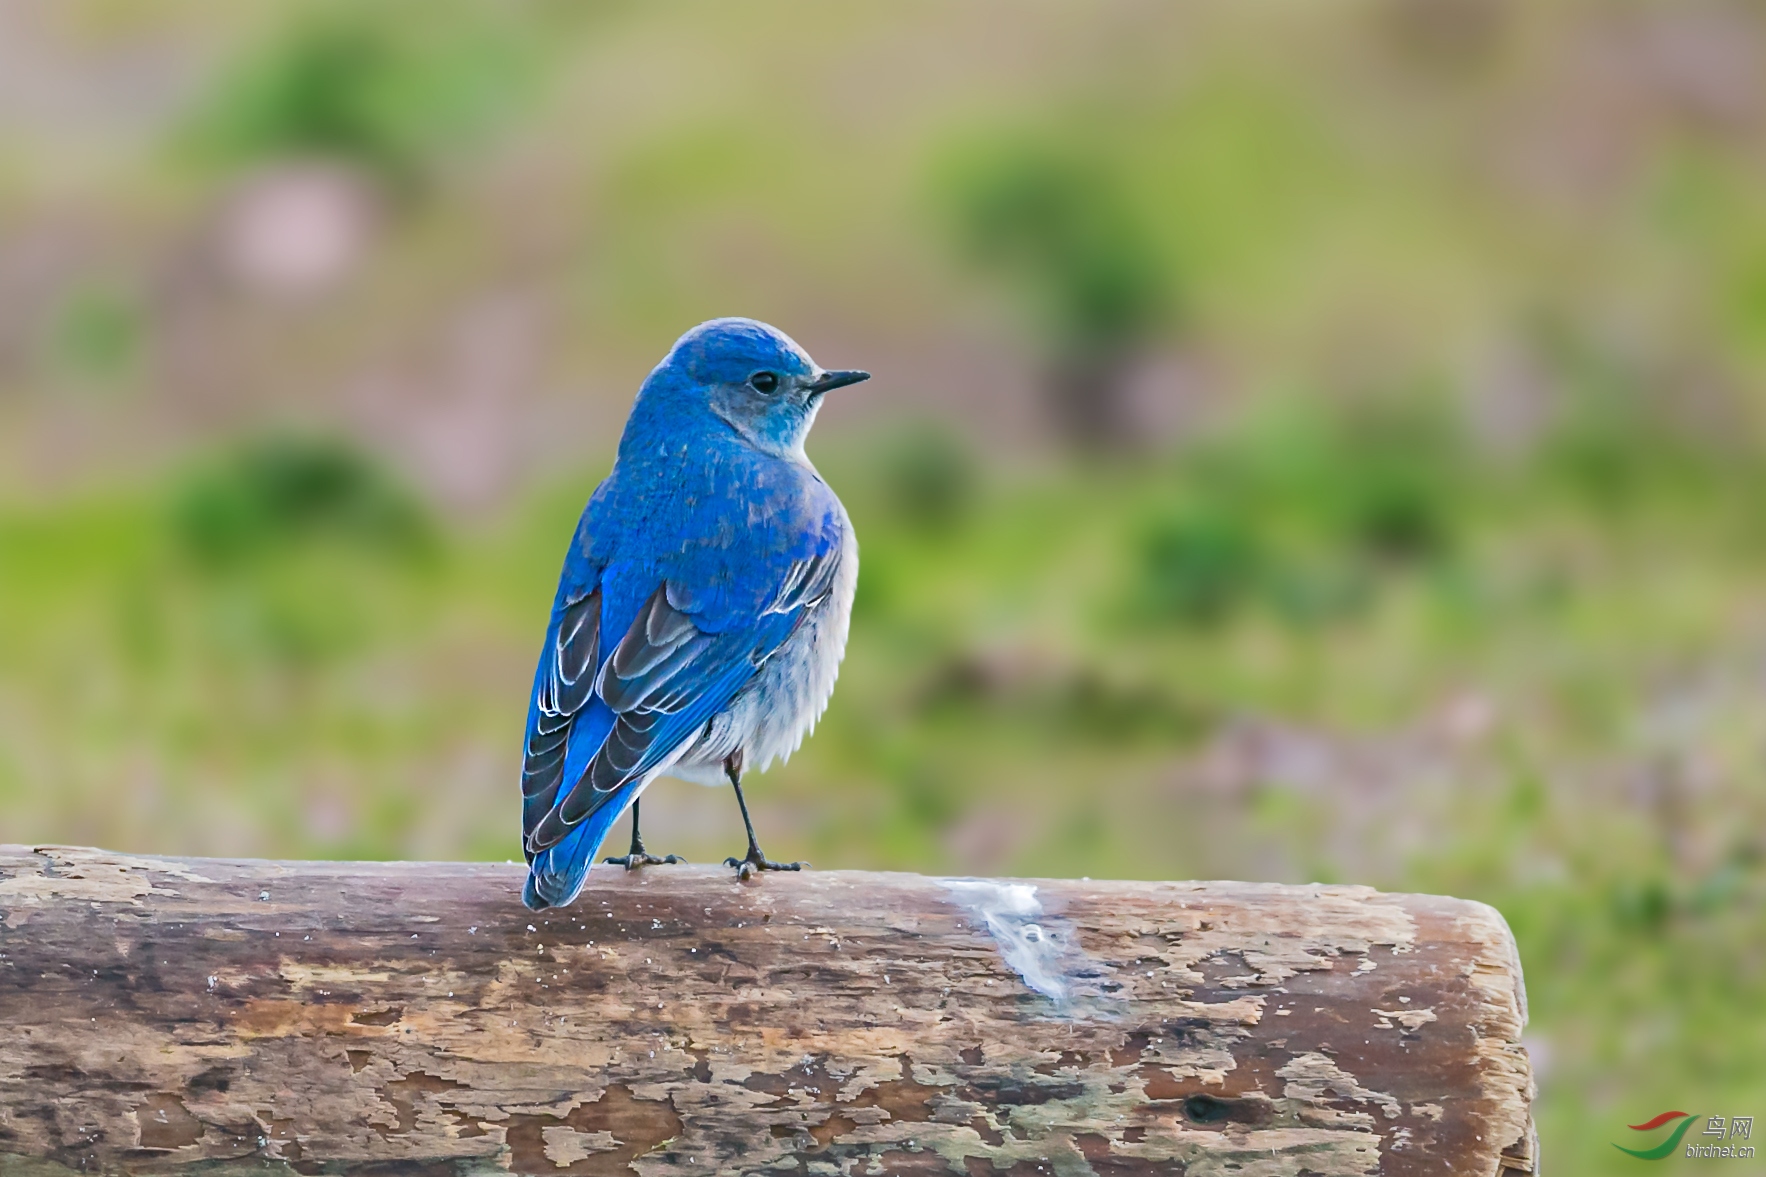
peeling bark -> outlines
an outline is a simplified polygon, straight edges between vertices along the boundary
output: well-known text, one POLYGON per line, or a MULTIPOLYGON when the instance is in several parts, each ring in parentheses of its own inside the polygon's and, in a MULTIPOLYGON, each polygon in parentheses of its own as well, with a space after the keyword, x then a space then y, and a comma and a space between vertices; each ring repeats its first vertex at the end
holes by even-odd
POLYGON ((837 871, 735 881, 728 870, 683 867, 597 872, 573 908, 536 915, 519 906, 520 868, 494 865, 285 863, 155 859, 64 847, 0 847, 0 1173, 181 1172, 646 1174, 1182 1174, 1198 1177, 1534 1172, 1531 1073, 1519 1041, 1526 1008, 1513 942, 1499 915, 1478 903, 1336 886, 1042 881, 1028 885, 837 871))

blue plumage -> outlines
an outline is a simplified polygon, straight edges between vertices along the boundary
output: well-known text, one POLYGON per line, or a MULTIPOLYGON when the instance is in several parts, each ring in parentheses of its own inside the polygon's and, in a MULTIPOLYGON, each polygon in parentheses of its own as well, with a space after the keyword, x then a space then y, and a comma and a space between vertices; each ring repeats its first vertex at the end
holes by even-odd
MULTIPOLYGON (((827 704, 843 653, 857 571, 857 545, 845 509, 805 456, 803 445, 826 391, 868 378, 862 371, 824 372, 789 337, 757 321, 732 318, 703 323, 683 336, 641 387, 622 438, 614 470, 591 497, 567 554, 531 693, 523 771, 523 830, 530 875, 523 899, 532 908, 565 905, 575 898, 609 829, 658 774, 734 786, 749 835, 748 855, 731 861, 741 871, 796 868, 766 861, 755 840, 739 784, 744 767, 761 768, 796 749, 827 704)), ((659 860, 642 852, 635 811, 628 867, 659 860)))

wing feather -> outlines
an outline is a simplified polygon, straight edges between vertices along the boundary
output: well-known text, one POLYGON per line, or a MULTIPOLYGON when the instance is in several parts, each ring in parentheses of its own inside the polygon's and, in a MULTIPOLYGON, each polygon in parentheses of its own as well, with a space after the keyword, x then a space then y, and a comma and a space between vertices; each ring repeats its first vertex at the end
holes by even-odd
POLYGON ((522 780, 525 811, 549 809, 561 782, 569 735, 576 717, 591 698, 594 676, 587 671, 598 663, 601 594, 598 590, 568 605, 560 615, 541 658, 524 757, 522 780))
POLYGON ((835 574, 840 564, 840 549, 835 547, 807 558, 792 561, 777 594, 765 610, 766 614, 790 613, 819 603, 831 590, 835 574))
POLYGON ((728 705, 803 618, 802 607, 788 612, 767 611, 752 627, 720 635, 701 632, 690 616, 670 604, 666 581, 656 588, 604 665, 597 679, 597 695, 615 716, 606 738, 581 775, 529 832, 526 849, 531 856, 555 844, 627 784, 656 769, 728 705))

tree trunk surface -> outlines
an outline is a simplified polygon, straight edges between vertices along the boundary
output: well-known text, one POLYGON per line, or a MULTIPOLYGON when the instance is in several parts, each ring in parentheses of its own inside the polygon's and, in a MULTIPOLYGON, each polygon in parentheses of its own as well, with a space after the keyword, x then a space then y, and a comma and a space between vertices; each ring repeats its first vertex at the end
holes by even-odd
POLYGON ((0 1177, 78 1172, 377 1174, 1184 1174, 1194 1177, 1535 1173, 1523 978, 1503 919, 1482 903, 1345 886, 942 879, 844 871, 763 876, 743 883, 722 867, 597 868, 573 907, 535 915, 519 905, 522 869, 515 865, 227 861, 138 857, 82 848, 0 846, 0 1177))

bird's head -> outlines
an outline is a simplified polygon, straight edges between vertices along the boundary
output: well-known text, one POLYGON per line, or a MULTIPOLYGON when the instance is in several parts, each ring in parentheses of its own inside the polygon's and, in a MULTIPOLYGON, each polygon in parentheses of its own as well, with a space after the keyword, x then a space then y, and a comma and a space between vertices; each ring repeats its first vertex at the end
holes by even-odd
POLYGON ((674 409, 690 411, 702 405, 758 448, 782 456, 799 454, 826 392, 870 378, 868 372, 852 370, 827 371, 818 366, 796 342, 768 324, 745 318, 723 318, 702 323, 682 336, 652 375, 640 400, 654 389, 676 403, 674 409), (681 406, 677 401, 683 396, 696 403, 681 406))

